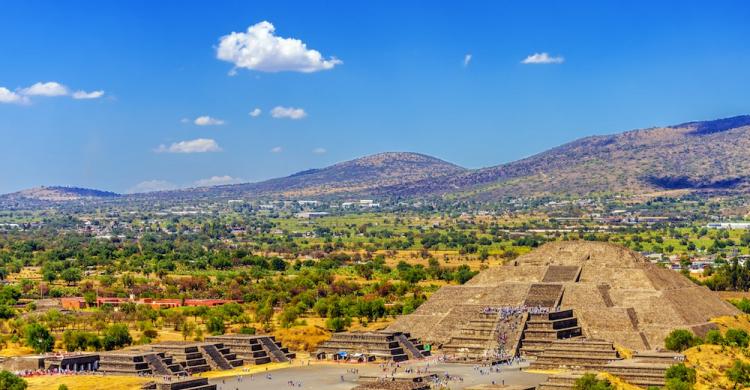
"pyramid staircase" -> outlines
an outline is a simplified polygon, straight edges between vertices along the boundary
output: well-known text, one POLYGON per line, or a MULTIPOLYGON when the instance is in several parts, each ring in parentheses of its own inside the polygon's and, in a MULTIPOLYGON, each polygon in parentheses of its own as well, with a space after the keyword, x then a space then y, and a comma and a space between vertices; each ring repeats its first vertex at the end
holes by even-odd
POLYGON ((206 360, 213 369, 228 370, 232 369, 234 367, 227 358, 233 358, 236 356, 228 352, 226 355, 221 353, 217 347, 217 345, 211 344, 200 345, 200 349, 207 358, 206 360))
POLYGON ((296 357, 295 353, 291 352, 272 336, 268 335, 227 334, 229 335, 209 336, 205 337, 205 341, 213 343, 220 343, 230 348, 233 353, 246 364, 256 365, 269 363, 273 361, 288 361, 296 357), (273 354, 271 350, 278 352, 273 354), (277 353, 281 350, 281 354, 277 353))
POLYGON ((467 361, 484 361, 489 360, 498 361, 513 357, 516 355, 520 337, 527 317, 526 313, 515 314, 502 318, 499 313, 490 313, 478 312, 467 323, 458 329, 459 334, 451 337, 448 343, 442 346, 442 352, 450 356, 450 360, 467 361))
POLYGON ((262 338, 260 341, 263 349, 267 352, 273 361, 278 362, 288 362, 289 358, 285 354, 274 341, 269 338, 262 338))
POLYGON ((395 335, 395 338, 403 349, 411 359, 421 359, 426 356, 430 356, 430 352, 423 349, 423 345, 415 338, 410 338, 405 334, 402 333, 395 335))

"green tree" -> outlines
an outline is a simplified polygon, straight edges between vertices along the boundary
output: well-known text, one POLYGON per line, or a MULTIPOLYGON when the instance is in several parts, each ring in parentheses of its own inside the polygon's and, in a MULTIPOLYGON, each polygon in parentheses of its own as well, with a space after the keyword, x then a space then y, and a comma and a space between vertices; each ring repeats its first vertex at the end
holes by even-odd
POLYGON ((225 333, 225 324, 223 318, 216 316, 212 316, 208 318, 206 325, 207 330, 213 335, 221 335, 225 333))
POLYGON ((7 390, 25 390, 28 386, 27 382, 23 379, 17 376, 10 371, 2 370, 0 373, 0 389, 7 390))
POLYGON ((25 343, 37 353, 51 352, 55 342, 54 338, 46 327, 38 323, 31 323, 26 326, 24 330, 25 343))
POLYGON ((132 344, 133 340, 127 327, 125 324, 113 324, 104 331, 102 339, 102 345, 106 351, 124 347, 132 344))
POLYGON ((60 277, 66 282, 70 285, 74 284, 82 279, 82 273, 80 269, 73 267, 64 270, 60 273, 60 277))

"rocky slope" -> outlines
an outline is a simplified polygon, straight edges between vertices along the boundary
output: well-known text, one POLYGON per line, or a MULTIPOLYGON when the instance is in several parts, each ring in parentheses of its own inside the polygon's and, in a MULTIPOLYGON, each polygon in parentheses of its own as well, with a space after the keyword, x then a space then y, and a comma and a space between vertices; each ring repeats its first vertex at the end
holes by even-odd
POLYGON ((490 199, 507 196, 542 195, 583 195, 593 193, 639 194, 666 190, 681 189, 697 191, 747 191, 750 183, 750 115, 718 120, 686 123, 674 126, 636 130, 614 135, 586 137, 519 161, 444 177, 384 188, 383 192, 392 195, 410 196, 428 193, 445 194, 482 199, 490 199))

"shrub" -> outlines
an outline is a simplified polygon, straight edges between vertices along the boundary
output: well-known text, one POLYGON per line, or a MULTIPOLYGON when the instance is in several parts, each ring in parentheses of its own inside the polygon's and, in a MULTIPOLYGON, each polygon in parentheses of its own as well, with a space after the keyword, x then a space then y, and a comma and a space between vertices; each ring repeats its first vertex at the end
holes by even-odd
POLYGON ((750 364, 742 362, 741 360, 735 360, 733 366, 726 370, 726 375, 728 379, 729 379, 737 385, 747 386, 750 385, 750 364))
POLYGON ((665 347, 670 350, 680 352, 693 346, 698 344, 699 339, 693 335, 690 331, 682 329, 676 329, 671 332, 665 339, 665 347))
POLYGON ((347 327, 351 325, 351 318, 347 317, 334 317, 326 319, 326 327, 330 330, 334 332, 338 332, 343 331, 347 327))
POLYGON ((0 372, 0 389, 7 390, 25 390, 28 386, 27 382, 23 379, 17 376, 9 371, 4 370, 0 372))
POLYGON ((724 344, 725 341, 723 336, 722 336, 720 331, 714 329, 707 332, 705 340, 708 344, 720 345, 724 344))
POLYGON ((683 363, 679 363, 668 368, 665 374, 665 379, 677 379, 693 385, 696 381, 696 370, 692 368, 688 367, 683 363))
POLYGON ((605 379, 601 380, 597 379, 595 374, 588 373, 584 375, 576 380, 574 386, 574 390, 610 390, 614 388, 609 381, 605 379))
POLYGON ((750 340, 750 335, 745 331, 741 329, 727 329, 726 333, 724 338, 727 345, 734 346, 743 347, 741 348, 747 347, 750 340))
POLYGON ((241 334, 245 334, 252 335, 256 334, 256 330, 254 327, 250 327, 244 326, 240 329, 239 333, 241 334))

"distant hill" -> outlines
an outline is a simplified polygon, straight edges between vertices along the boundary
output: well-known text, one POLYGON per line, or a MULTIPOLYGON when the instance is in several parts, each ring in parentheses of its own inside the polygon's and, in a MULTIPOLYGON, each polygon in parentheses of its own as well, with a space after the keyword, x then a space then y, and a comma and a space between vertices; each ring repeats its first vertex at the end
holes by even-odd
POLYGON ((380 188, 405 185, 417 181, 456 175, 467 171, 466 169, 431 156, 416 153, 400 152, 386 152, 355 159, 319 169, 313 169, 299 172, 286 177, 274 179, 262 182, 222 186, 214 189, 220 192, 234 192, 238 194, 277 195, 298 197, 303 196, 324 196, 350 194, 363 194, 378 193, 380 188))
POLYGON ((0 207, 11 208, 15 208, 23 206, 31 206, 38 207, 56 203, 62 203, 74 201, 89 200, 111 199, 121 196, 113 192, 104 191, 93 189, 74 187, 52 186, 48 187, 42 186, 4 195, 0 195, 0 207))
POLYGON ((635 195, 673 190, 731 193, 748 193, 750 186, 750 115, 708 121, 690 122, 672 126, 629 131, 621 134, 586 137, 518 161, 480 169, 470 170, 424 154, 388 152, 364 157, 322 168, 303 171, 289 176, 256 183, 239 184, 120 196, 111 192, 69 187, 43 187, 0 196, 0 208, 21 200, 34 200, 48 202, 65 202, 73 200, 121 199, 183 201, 244 197, 346 197, 350 196, 405 197, 443 196, 482 201, 490 201, 506 197, 551 195, 556 196, 599 194, 635 195))
POLYGON ((451 194, 460 197, 488 200, 506 196, 563 195, 580 195, 599 193, 639 194, 671 190, 748 192, 750 184, 750 115, 716 120, 686 123, 674 126, 636 130, 614 135, 586 137, 515 162, 382 189, 384 194, 406 196, 430 194, 451 194))

